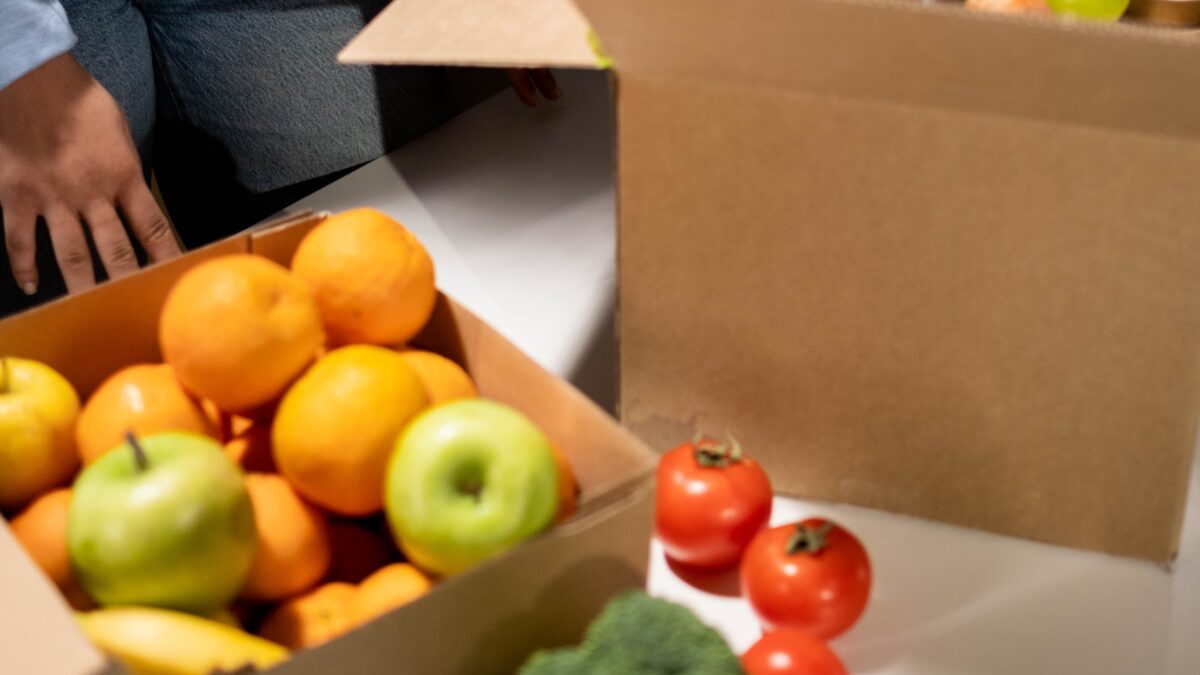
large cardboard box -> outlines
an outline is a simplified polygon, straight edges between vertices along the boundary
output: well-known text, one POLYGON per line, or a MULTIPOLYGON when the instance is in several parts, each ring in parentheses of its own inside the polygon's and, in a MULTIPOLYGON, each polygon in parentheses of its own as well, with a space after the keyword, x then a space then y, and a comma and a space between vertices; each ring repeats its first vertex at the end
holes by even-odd
MULTIPOLYGON (((547 373, 450 298, 442 296, 430 322, 413 343, 450 356, 469 369, 482 395, 505 402, 527 413, 568 456, 582 489, 579 512, 565 523, 472 570, 439 583, 431 593, 323 646, 300 652, 270 672, 281 675, 427 673, 479 674, 512 672, 535 648, 575 643, 606 601, 618 591, 643 586, 649 551, 652 506, 646 479, 654 454, 583 395, 547 373)), ((58 369, 75 384, 83 398, 114 370, 133 363, 161 361, 156 337, 158 312, 170 286, 186 270, 206 258, 250 250, 286 265, 301 237, 320 220, 320 215, 304 215, 228 240, 126 278, 0 322, 0 354, 38 359, 58 369)), ((74 625, 66 602, 25 555, 0 518, 0 673, 70 675, 120 671, 93 649, 74 625)))
POLYGON ((396 0, 341 55, 346 62, 597 67, 592 29, 614 68, 618 145, 620 417, 626 426, 659 450, 701 431, 733 431, 787 493, 874 507, 1041 541, 1164 562, 1176 555, 1200 402, 1200 121, 1200 41, 1170 29, 972 13, 956 5, 886 0, 596 0, 552 0, 396 0))

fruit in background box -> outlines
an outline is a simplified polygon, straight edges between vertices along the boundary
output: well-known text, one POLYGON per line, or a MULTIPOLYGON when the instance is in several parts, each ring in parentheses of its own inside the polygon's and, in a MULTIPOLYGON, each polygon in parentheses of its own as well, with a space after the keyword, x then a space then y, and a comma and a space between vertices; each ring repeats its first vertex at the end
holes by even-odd
POLYGON ((317 646, 355 627, 350 615, 350 608, 358 589, 353 585, 341 582, 330 582, 285 602, 267 617, 260 628, 259 633, 262 637, 294 650, 317 646))
POLYGON ((78 466, 73 432, 79 410, 79 399, 72 385, 60 374, 45 364, 28 359, 0 356, 0 510, 22 506, 42 492, 66 482, 78 466))
POLYGON ((1046 0, 1050 10, 1057 14, 1092 20, 1109 21, 1116 21, 1124 14, 1128 7, 1130 0, 1046 0))
POLYGON ((367 515, 380 510, 383 504, 382 475, 401 428, 429 403, 423 386, 398 352, 364 344, 335 349, 320 359, 289 390, 281 402, 272 427, 272 444, 278 469, 304 497, 329 510, 347 516, 367 515))
POLYGON ((463 399, 431 408, 413 420, 400 435, 386 473, 386 516, 399 545, 411 561, 438 575, 456 574, 502 552, 549 526, 555 518, 558 502, 558 471, 548 439, 529 418, 510 407, 488 399, 463 399))
POLYGON ((462 398, 472 398, 478 395, 475 384, 467 372, 455 362, 441 355, 428 351, 413 349, 406 349, 400 353, 419 378, 426 390, 431 406, 462 398))
POLYGON ((276 471, 271 444, 271 422, 258 422, 251 424, 225 444, 226 455, 236 464, 246 472, 272 473, 276 471))
POLYGON ((778 629, 765 634, 741 656, 741 661, 747 675, 850 675, 840 658, 823 641, 798 631, 787 629, 778 629))
POLYGON ((180 612, 156 608, 120 607, 99 610, 77 615, 78 622, 90 641, 111 657, 122 663, 132 675, 210 675, 215 672, 242 672, 248 666, 264 670, 287 659, 288 651, 283 647, 220 622, 180 612))
POLYGON ((192 432, 218 438, 218 429, 200 402, 181 387, 172 368, 165 364, 138 364, 121 369, 106 379, 87 400, 80 413, 76 427, 76 447, 85 466, 124 442, 126 432, 131 430, 139 436, 168 431, 192 432))
POLYGON ((327 577, 328 581, 341 581, 357 584, 377 570, 399 560, 399 553, 391 539, 390 534, 383 532, 377 532, 363 524, 353 521, 338 519, 332 519, 329 524, 332 558, 327 577))
POLYGON ((271 403, 316 357, 325 339, 317 306, 306 284, 272 261, 258 256, 242 254, 220 257, 201 263, 187 272, 175 283, 164 303, 159 326, 160 343, 165 360, 175 369, 181 383, 190 391, 213 401, 222 411, 236 413, 249 412, 271 403))
POLYGON ((1050 12, 1045 0, 966 0, 965 5, 967 9, 986 12, 1019 14, 1023 13, 1032 14, 1049 14, 1050 12))
POLYGON ((742 593, 767 629, 790 628, 824 640, 839 636, 859 619, 867 604, 871 583, 871 571, 867 551, 853 534, 832 522, 817 517, 761 531, 753 540, 743 556, 740 571, 742 593))
POLYGON ((656 473, 655 518, 656 534, 669 558, 689 566, 708 569, 722 569, 736 565, 753 537, 768 523, 772 504, 772 488, 762 467, 745 455, 735 440, 723 443, 709 439, 699 438, 668 451, 660 458, 656 473))
POLYGON ((76 480, 68 518, 67 539, 71 562, 84 589, 101 605, 145 605, 205 613, 228 604, 239 591, 251 567, 256 539, 254 516, 242 473, 224 454, 218 442, 202 435, 170 432, 147 436, 119 447, 83 470, 76 480))
POLYGON ((256 600, 280 600, 297 594, 317 583, 327 571, 331 556, 331 546, 325 516, 300 498, 284 478, 274 474, 252 473, 246 476, 246 487, 253 506, 257 537, 254 559, 241 594, 245 598, 256 600))
POLYGON ((395 563, 380 569, 365 579, 361 584, 351 604, 350 613, 352 622, 356 625, 364 624, 375 618, 412 601, 428 592, 432 587, 432 581, 416 567, 407 563, 395 563))
POLYGON ((71 566, 67 548, 66 528, 71 492, 70 488, 61 488, 42 495, 11 520, 10 525, 13 534, 29 556, 57 587, 72 607, 78 610, 87 609, 95 605, 78 584, 71 566))
POLYGON ((292 271, 312 287, 332 344, 368 343, 382 345, 402 344, 416 335, 429 319, 437 298, 433 262, 421 242, 408 230, 385 214, 372 209, 359 208, 330 216, 306 235, 297 248, 291 264, 292 271))
POLYGON ((550 443, 550 448, 554 456, 558 475, 558 503, 555 521, 560 523, 570 518, 577 511, 580 489, 569 460, 561 449, 555 443, 550 443))

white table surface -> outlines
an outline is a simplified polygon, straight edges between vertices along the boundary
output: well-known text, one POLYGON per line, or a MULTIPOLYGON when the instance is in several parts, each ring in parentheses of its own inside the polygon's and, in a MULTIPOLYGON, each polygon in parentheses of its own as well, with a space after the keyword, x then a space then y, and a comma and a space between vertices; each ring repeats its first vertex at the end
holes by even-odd
MULTIPOLYGON (((438 264, 439 284, 545 366, 611 409, 613 398, 614 211, 611 102, 603 73, 559 73, 566 98, 561 104, 526 110, 508 91, 487 101, 434 132, 303 200, 297 206, 334 210, 369 205, 390 213, 419 234, 438 264)), ((854 673, 888 675, 1011 675, 1200 674, 1200 470, 1193 474, 1182 550, 1172 572, 1148 563, 1033 543, 860 508, 776 498, 773 523, 819 514, 838 520, 861 537, 871 554, 875 578, 871 603, 861 622, 831 643, 854 673)), ((655 594, 685 603, 724 634, 739 653, 756 639, 760 630, 748 606, 738 597, 735 573, 684 580, 667 566, 656 543, 647 587, 655 594)))

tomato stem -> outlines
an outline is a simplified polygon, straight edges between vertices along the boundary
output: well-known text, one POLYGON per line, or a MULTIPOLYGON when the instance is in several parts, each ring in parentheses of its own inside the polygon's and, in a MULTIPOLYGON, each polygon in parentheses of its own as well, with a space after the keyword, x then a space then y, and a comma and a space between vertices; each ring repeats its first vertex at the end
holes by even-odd
POLYGON ((796 530, 789 538, 786 545, 786 554, 791 555, 802 552, 809 553, 817 553, 827 545, 827 538, 834 525, 830 522, 826 521, 815 527, 805 523, 797 523, 796 530))
POLYGON ((728 441, 724 443, 698 435, 693 441, 695 458, 701 467, 724 467, 741 460, 743 456, 740 444, 731 434, 728 441))
POLYGON ((125 435, 127 441, 131 447, 136 462, 139 470, 144 471, 148 468, 148 459, 144 449, 131 430, 128 430, 125 435))

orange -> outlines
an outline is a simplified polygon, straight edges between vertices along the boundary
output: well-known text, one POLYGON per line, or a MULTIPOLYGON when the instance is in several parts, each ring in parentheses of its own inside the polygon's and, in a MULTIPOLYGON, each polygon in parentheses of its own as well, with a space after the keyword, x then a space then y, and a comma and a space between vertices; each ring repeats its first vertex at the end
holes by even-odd
MULTIPOLYGON (((271 426, 269 422, 257 422, 251 424, 224 445, 226 455, 245 471, 252 472, 272 473, 277 470, 273 460, 271 444, 271 426)), ((242 419, 235 416, 234 420, 242 419)))
POLYGON ((360 584, 359 589, 350 606, 351 620, 357 625, 363 624, 395 608, 406 604, 427 593, 432 588, 432 580, 409 563, 395 563, 382 568, 368 577, 360 584))
POLYGON ((369 343, 383 346, 404 343, 418 333, 431 316, 437 297, 433 262, 425 248, 411 232, 385 214, 373 209, 361 208, 347 211, 329 217, 306 235, 297 248, 291 264, 292 271, 313 288, 328 335, 333 344, 369 343))
POLYGON ((138 364, 121 369, 106 379, 88 399, 81 412, 76 425, 76 446, 84 465, 90 464, 123 443, 125 433, 130 430, 139 436, 168 431, 188 431, 217 438, 218 430, 204 406, 181 387, 172 368, 164 364, 138 364))
POLYGON ((279 600, 298 594, 318 582, 327 571, 331 557, 331 548, 325 516, 300 498, 283 477, 273 474, 251 473, 246 476, 246 486, 253 507, 257 534, 257 545, 254 560, 241 594, 244 598, 256 600, 279 600))
POLYGON ((351 603, 357 592, 356 586, 342 582, 330 582, 282 604, 266 618, 259 630, 260 636, 293 650, 316 646, 342 634, 353 627, 349 612, 351 603))
POLYGON ((281 402, 272 427, 272 444, 277 467, 299 492, 309 500, 333 512, 348 516, 368 515, 382 509, 385 468, 402 426, 429 403, 421 382, 398 353, 389 349, 364 344, 335 349, 320 359, 289 390, 281 402))
POLYGON ((478 395, 474 382, 465 370, 452 360, 432 352, 414 349, 408 349, 399 352, 421 381, 429 397, 431 406, 461 398, 471 398, 478 395))
POLYGON ((201 263, 180 277, 169 293, 160 316, 159 337, 164 359, 174 367, 182 385, 197 395, 210 399, 220 410, 237 414, 258 409, 272 402, 313 361, 325 340, 318 308, 307 285, 279 265, 263 257, 246 254, 222 256, 201 263))
POLYGON ((66 529, 71 493, 70 488, 61 488, 43 494, 11 520, 10 526, 14 536, 37 566, 52 580, 74 609, 85 610, 95 606, 77 582, 70 563, 67 546, 66 529))
POLYGON ((377 570, 399 559, 399 554, 388 533, 374 531, 356 521, 332 519, 329 525, 330 538, 332 546, 332 560, 326 578, 331 581, 343 581, 357 584, 377 570))
POLYGON ((564 452, 555 444, 551 442, 550 447, 554 456, 558 472, 558 508, 555 521, 560 523, 571 517, 577 509, 580 490, 571 465, 564 452))

